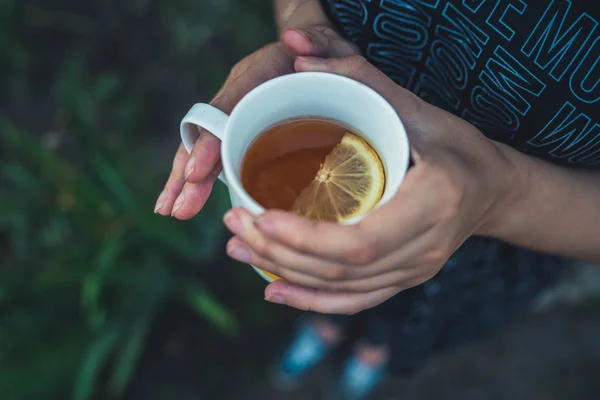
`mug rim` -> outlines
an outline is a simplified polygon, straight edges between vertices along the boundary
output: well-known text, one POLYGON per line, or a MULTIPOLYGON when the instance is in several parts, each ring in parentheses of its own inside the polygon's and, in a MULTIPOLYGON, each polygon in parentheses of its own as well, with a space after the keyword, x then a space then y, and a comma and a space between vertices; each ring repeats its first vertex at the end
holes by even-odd
MULTIPOLYGON (((231 133, 231 123, 243 109, 245 104, 252 101, 263 92, 279 84, 283 81, 314 78, 331 81, 336 80, 345 85, 352 85, 362 90, 381 105, 385 109, 392 114, 397 127, 394 134, 404 136, 407 144, 403 149, 399 149, 399 156, 405 159, 403 171, 399 173, 394 182, 386 181, 385 189, 389 189, 388 194, 383 196, 370 212, 343 222, 344 225, 350 225, 358 222, 390 200, 397 192, 404 179, 410 163, 410 148, 405 127, 402 121, 393 107, 383 96, 373 89, 359 81, 343 76, 326 72, 298 72, 277 77, 263 83, 252 90, 242 98, 234 108, 229 116, 224 132, 221 147, 221 159, 223 171, 225 175, 229 189, 234 191, 241 200, 242 206, 257 214, 263 213, 267 210, 253 199, 243 186, 240 179, 235 178, 232 159, 228 150, 231 133)), ((245 155, 249 147, 244 150, 245 155)))

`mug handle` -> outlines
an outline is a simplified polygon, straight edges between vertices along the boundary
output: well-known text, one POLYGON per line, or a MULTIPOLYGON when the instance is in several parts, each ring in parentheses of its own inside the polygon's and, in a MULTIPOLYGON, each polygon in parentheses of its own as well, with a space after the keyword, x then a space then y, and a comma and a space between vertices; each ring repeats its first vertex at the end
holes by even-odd
MULTIPOLYGON (((180 127, 180 133, 183 144, 189 154, 193 148, 194 144, 200 135, 198 126, 208 131, 218 138, 223 142, 225 129, 229 116, 220 110, 208 104, 199 103, 192 106, 181 122, 180 127)), ((223 170, 218 177, 227 186, 227 182, 223 170)))

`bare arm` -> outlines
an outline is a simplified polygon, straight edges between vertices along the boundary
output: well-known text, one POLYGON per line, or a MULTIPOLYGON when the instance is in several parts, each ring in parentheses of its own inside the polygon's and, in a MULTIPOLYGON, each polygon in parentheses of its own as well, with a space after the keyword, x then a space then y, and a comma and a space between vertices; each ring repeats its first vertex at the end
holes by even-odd
POLYGON ((518 183, 519 190, 512 193, 511 198, 504 206, 499 208, 495 216, 487 226, 482 234, 498 238, 514 244, 539 250, 592 261, 600 261, 600 172, 576 170, 555 166, 551 164, 525 155, 509 147, 497 144, 501 151, 514 167, 515 174, 514 178, 518 183))
POLYGON ((273 0, 275 17, 279 33, 291 28, 304 28, 317 25, 324 26, 331 25, 318 0, 273 0))

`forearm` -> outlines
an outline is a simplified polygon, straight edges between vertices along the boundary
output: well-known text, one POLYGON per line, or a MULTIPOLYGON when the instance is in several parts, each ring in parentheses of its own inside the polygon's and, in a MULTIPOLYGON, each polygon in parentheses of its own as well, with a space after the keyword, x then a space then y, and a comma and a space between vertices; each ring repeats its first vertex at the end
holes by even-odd
POLYGON ((285 29, 296 28, 301 28, 318 25, 329 25, 330 23, 318 0, 273 0, 275 18, 279 33, 283 32, 285 29))
POLYGON ((575 258, 600 261, 600 172, 577 170, 559 167, 523 154, 504 145, 497 145, 512 166, 511 170, 515 172, 514 181, 518 189, 508 195, 509 200, 499 207, 492 223, 488 225, 486 234, 521 246, 575 258))

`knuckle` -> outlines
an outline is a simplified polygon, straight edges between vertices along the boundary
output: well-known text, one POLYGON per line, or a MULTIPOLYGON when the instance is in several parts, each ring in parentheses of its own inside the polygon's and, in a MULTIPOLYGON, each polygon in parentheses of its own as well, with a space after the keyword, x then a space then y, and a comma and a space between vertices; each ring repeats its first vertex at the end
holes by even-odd
POLYGON ((328 26, 318 26, 320 27, 315 27, 314 30, 328 37, 328 38, 335 37, 339 36, 335 30, 328 26))
POLYGON ((312 41, 318 43, 324 43, 322 42, 329 40, 326 36, 326 32, 322 28, 318 27, 312 27, 314 28, 310 28, 303 30, 303 33, 312 41))
POLYGON ((266 259, 271 261, 275 259, 275 252, 273 248, 273 246, 266 245, 263 241, 263 245, 261 247, 261 256, 266 259))
POLYGON ((459 213, 462 200, 462 192, 454 185, 450 182, 446 181, 445 187, 443 188, 443 192, 440 197, 441 204, 438 208, 439 212, 439 218, 444 222, 453 220, 459 213))
POLYGON ((223 88, 219 95, 210 102, 210 104, 224 112, 230 111, 228 105, 233 104, 233 95, 228 88, 223 88))
POLYGON ((348 62, 351 69, 356 70, 360 70, 364 68, 368 63, 367 59, 361 55, 353 55, 349 57, 348 58, 348 62))
POLYGON ((450 252, 449 250, 450 246, 446 243, 442 243, 427 251, 423 256, 423 262, 427 263, 427 264, 431 263, 436 264, 445 262, 448 257, 450 252))
POLYGON ((365 57, 361 56, 359 56, 359 64, 358 66, 359 70, 367 69, 369 68, 371 64, 369 62, 365 57))
POLYGON ((165 190, 171 196, 174 202, 175 200, 183 190, 183 187, 179 186, 175 183, 170 180, 166 183, 164 191, 165 190))
MULTIPOLYGON (((302 252, 311 252, 313 249, 313 237, 310 235, 306 235, 293 235, 289 237, 290 240, 293 246, 302 252)), ((307 232, 315 232, 319 230, 319 223, 315 221, 310 220, 307 222, 311 225, 307 227, 307 232)))
POLYGON ((273 260, 274 258, 274 254, 273 247, 268 245, 263 241, 260 241, 259 244, 258 250, 259 250, 258 254, 263 258, 267 260, 273 260))
POLYGON ((231 68, 229 72, 229 76, 233 76, 233 77, 238 75, 241 68, 239 61, 238 63, 234 64, 231 68))
POLYGON ((333 265, 335 266, 331 266, 324 268, 319 269, 319 278, 329 281, 336 281, 345 279, 346 275, 346 270, 343 266, 337 265, 333 265))
POLYGON ((360 249, 353 250, 347 253, 345 261, 349 264, 354 265, 365 265, 371 263, 374 259, 374 255, 368 247, 358 248, 360 249))
POLYGON ((250 235, 254 237, 252 240, 248 240, 249 244, 251 244, 252 248, 257 255, 262 258, 267 260, 271 260, 273 256, 273 251, 272 246, 269 246, 265 240, 258 235, 250 235))
POLYGON ((348 252, 345 260, 348 264, 361 266, 373 263, 378 258, 379 250, 379 243, 375 240, 370 240, 356 247, 355 249, 348 252))
POLYGON ((303 235, 294 235, 290 237, 290 241, 293 247, 297 249, 301 252, 307 252, 309 248, 310 247, 308 238, 303 235))
POLYGON ((288 62, 287 59, 283 59, 282 57, 273 56, 268 58, 264 61, 266 67, 262 72, 261 78, 261 82, 269 80, 274 78, 278 76, 284 65, 284 63, 288 62))
POLYGON ((246 66, 251 56, 247 56, 243 58, 243 59, 236 63, 231 67, 229 75, 233 77, 235 77, 241 74, 246 68, 246 66))
POLYGON ((172 173, 174 173, 183 172, 183 168, 184 168, 188 161, 190 156, 187 152, 177 151, 173 160, 172 167, 172 173))

